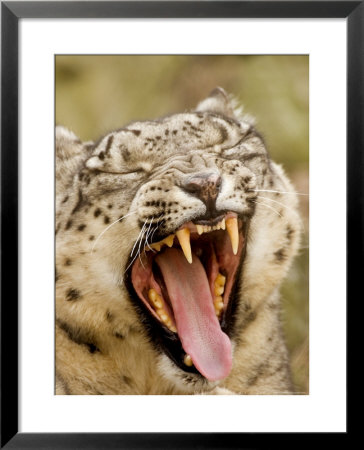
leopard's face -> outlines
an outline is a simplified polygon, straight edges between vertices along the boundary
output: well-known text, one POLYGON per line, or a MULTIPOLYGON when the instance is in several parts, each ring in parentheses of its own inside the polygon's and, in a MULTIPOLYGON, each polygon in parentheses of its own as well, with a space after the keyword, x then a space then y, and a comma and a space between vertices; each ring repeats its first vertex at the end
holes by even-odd
POLYGON ((287 238, 288 223, 272 226, 278 219, 272 213, 274 202, 263 208, 258 200, 259 192, 284 188, 269 158, 263 140, 250 123, 215 111, 203 110, 190 113, 178 114, 153 122, 138 122, 106 136, 93 148, 79 171, 77 183, 77 198, 72 213, 72 224, 65 232, 71 233, 70 228, 82 232, 87 226, 91 249, 89 256, 111 276, 100 276, 100 286, 106 283, 114 284, 120 290, 120 302, 132 307, 160 360, 160 367, 170 371, 170 376, 193 382, 213 383, 227 377, 232 369, 236 340, 245 322, 246 296, 254 294, 255 274, 267 272, 266 289, 271 289, 284 275, 294 250, 293 238, 286 242, 283 252, 276 262, 273 255, 282 248, 282 243, 277 244, 283 235, 287 238), (263 237, 264 247, 253 240, 271 232, 271 240, 263 237), (271 260, 265 261, 268 254, 271 260))

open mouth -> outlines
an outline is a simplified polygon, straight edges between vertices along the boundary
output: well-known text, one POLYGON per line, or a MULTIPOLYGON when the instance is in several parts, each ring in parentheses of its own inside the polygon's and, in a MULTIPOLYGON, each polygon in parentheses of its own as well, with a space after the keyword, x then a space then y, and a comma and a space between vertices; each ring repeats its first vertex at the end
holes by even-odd
POLYGON ((126 278, 128 288, 152 333, 152 337, 175 363, 186 372, 199 373, 210 381, 223 379, 230 373, 232 365, 232 349, 229 335, 233 329, 236 304, 234 293, 237 285, 237 276, 245 254, 247 224, 234 213, 229 212, 211 220, 197 220, 185 223, 173 233, 149 244, 144 241, 144 248, 127 273, 126 278))

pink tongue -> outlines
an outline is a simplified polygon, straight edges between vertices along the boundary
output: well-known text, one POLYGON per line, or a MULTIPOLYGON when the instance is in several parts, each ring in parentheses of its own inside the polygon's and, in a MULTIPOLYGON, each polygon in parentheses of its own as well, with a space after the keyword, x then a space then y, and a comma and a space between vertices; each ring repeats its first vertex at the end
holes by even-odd
POLYGON ((223 379, 229 374, 232 366, 231 343, 229 338, 221 329, 214 310, 213 302, 206 273, 198 257, 194 253, 192 265, 188 263, 181 250, 171 248, 166 250, 155 258, 162 272, 169 296, 172 304, 178 332, 184 350, 190 355, 195 366, 203 376, 212 381, 223 379))

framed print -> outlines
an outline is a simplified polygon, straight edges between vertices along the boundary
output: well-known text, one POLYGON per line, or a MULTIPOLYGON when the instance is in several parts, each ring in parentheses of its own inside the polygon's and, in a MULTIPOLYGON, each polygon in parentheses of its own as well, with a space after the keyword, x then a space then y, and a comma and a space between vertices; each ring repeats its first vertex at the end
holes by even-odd
POLYGON ((363 2, 319 2, 116 2, 2 2, 2 160, 1 446, 7 448, 145 448, 238 448, 256 445, 278 433, 332 433, 347 437, 346 306, 362 268, 359 256, 362 241, 363 53, 363 2), (278 302, 278 287, 283 297, 283 325, 278 302))

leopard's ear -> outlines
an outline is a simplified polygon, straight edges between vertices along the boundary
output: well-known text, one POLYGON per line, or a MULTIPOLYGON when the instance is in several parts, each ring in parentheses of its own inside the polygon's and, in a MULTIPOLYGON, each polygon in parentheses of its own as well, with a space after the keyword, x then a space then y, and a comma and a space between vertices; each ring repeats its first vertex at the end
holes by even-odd
POLYGON ((57 126, 55 132, 56 167, 56 192, 63 192, 70 185, 75 174, 83 163, 93 146, 92 142, 83 143, 73 132, 62 126, 57 126))
POLYGON ((214 112, 222 114, 229 117, 235 118, 235 101, 231 99, 224 89, 217 87, 213 90, 212 90, 208 97, 200 102, 197 106, 196 111, 207 112, 214 112))

